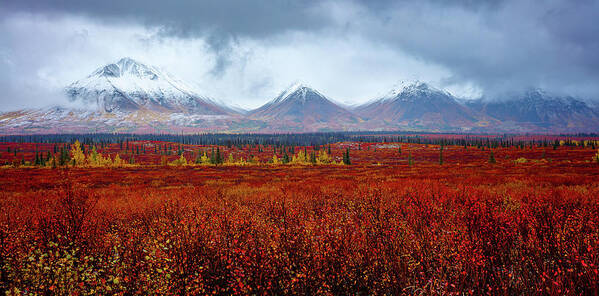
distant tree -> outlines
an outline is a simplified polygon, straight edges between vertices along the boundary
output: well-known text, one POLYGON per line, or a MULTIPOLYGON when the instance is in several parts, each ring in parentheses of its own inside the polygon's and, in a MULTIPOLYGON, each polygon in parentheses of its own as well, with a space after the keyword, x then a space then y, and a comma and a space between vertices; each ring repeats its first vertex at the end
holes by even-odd
POLYGON ((491 153, 490 153, 488 162, 492 164, 495 164, 496 163, 496 159, 495 159, 493 150, 491 150, 491 153))
POLYGON ((400 156, 402 152, 401 145, 398 147, 398 153, 400 156))
POLYGON ((201 152, 199 149, 197 152, 197 157, 196 155, 195 162, 196 164, 200 164, 201 162, 201 152))
POLYGON ((92 146, 92 151, 89 153, 88 158, 88 163, 94 165, 96 165, 98 162, 98 154, 95 146, 92 146))
POLYGON ((217 147, 216 154, 216 164, 222 164, 223 162, 223 158, 221 154, 220 149, 221 148, 217 147))
POLYGON ((286 164, 290 162, 289 156, 286 150, 285 150, 283 155, 282 162, 284 164, 286 164))
POLYGON ((69 153, 68 153, 66 148, 62 147, 61 148, 61 166, 68 164, 69 161, 70 163, 71 158, 69 153))
POLYGON ((442 165, 443 165, 444 161, 443 156, 443 152, 444 148, 442 145, 440 148, 439 160, 439 164, 442 165))
POLYGON ((331 156, 323 149, 322 151, 319 151, 317 159, 317 164, 329 164, 333 162, 333 160, 331 156))
POLYGON ((346 152, 344 153, 343 162, 345 165, 349 165, 351 164, 350 155, 350 151, 349 146, 347 149, 346 147, 346 152))
POLYGON ((70 152, 73 163, 76 167, 78 165, 82 167, 85 163, 85 155, 78 140, 76 140, 72 147, 70 152))
POLYGON ((414 162, 411 151, 410 150, 408 157, 408 164, 410 167, 413 166, 414 162))
POLYGON ((301 150, 296 154, 291 156, 290 163, 294 164, 298 164, 303 165, 309 164, 309 159, 308 161, 309 155, 306 154, 306 149, 303 150, 301 150))
POLYGON ((304 153, 303 157, 304 155, 304 159, 307 163, 308 159, 307 147, 304 147, 304 153))

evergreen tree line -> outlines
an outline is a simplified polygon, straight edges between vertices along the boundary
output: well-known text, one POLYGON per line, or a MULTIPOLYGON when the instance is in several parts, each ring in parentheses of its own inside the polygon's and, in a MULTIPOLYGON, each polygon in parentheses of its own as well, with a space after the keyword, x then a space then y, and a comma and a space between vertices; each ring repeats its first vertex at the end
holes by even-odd
MULTIPOLYGON (((107 133, 89 134, 62 134, 40 135, 14 135, 0 136, 0 142, 31 143, 73 143, 78 140, 81 144, 101 148, 108 144, 118 143, 127 150, 133 149, 128 143, 132 141, 158 141, 192 145, 218 145, 230 148, 234 146, 239 148, 248 147, 273 146, 278 148, 298 146, 310 146, 317 147, 337 142, 386 143, 398 142, 404 143, 443 145, 458 145, 466 147, 488 148, 507 147, 518 147, 522 149, 535 146, 549 147, 568 146, 576 146, 580 143, 568 137, 599 137, 597 134, 559 135, 566 140, 557 140, 555 136, 524 140, 515 138, 521 135, 512 135, 506 134, 498 136, 491 136, 460 134, 450 137, 429 137, 435 133, 393 132, 332 132, 327 133, 266 134, 206 134, 184 135, 160 134, 111 134, 107 133)), ((137 150, 146 148, 137 146, 132 153, 139 154, 137 150)), ((595 149, 597 145, 592 141, 588 148, 595 149)), ((164 150, 170 153, 172 149, 164 150)))

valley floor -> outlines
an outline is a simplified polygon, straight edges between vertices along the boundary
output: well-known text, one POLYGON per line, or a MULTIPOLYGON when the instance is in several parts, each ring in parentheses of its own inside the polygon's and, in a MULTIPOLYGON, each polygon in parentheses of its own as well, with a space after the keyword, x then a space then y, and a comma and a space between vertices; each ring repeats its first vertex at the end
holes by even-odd
MULTIPOLYGON (((209 294, 447 294, 594 294, 599 284, 599 164, 591 162, 593 150, 580 147, 537 148, 532 149, 500 148, 495 150, 496 163, 489 163, 489 150, 451 146, 445 148, 444 163, 440 165, 438 146, 406 144, 400 156, 395 145, 379 144, 378 149, 366 148, 352 152, 353 165, 160 166, 146 158, 152 165, 118 168, 1 168, 0 176, 0 294, 209 294), (407 152, 416 160, 411 167, 406 160, 407 152)), ((344 148, 343 144, 334 144, 333 155, 344 148)))

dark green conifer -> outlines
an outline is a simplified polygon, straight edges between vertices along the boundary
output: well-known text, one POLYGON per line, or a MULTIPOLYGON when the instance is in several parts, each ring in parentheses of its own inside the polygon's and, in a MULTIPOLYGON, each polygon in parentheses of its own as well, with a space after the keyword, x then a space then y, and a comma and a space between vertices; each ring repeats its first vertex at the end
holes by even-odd
POLYGON ((495 164, 496 162, 496 160, 494 156, 494 152, 492 151, 491 151, 488 162, 492 164, 495 164))

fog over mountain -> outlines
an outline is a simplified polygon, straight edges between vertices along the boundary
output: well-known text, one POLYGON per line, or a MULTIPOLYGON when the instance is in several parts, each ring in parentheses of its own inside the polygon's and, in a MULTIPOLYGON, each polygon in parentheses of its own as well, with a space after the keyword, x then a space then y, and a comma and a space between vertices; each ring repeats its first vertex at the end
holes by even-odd
POLYGON ((220 99, 230 104, 251 109, 261 106, 293 81, 301 80, 331 97, 348 104, 363 103, 402 80, 421 80, 448 91, 458 97, 477 98, 483 95, 497 97, 506 92, 540 88, 552 93, 596 100, 599 96, 599 27, 594 24, 599 17, 599 1, 590 0, 570 1, 560 0, 539 2, 510 0, 488 1, 372 1, 350 0, 306 1, 178 1, 174 3, 162 1, 91 1, 3 0, 0 6, 0 111, 47 106, 67 101, 60 93, 63 87, 86 75, 97 66, 111 63, 125 56, 162 68, 204 91, 203 95, 220 99))

